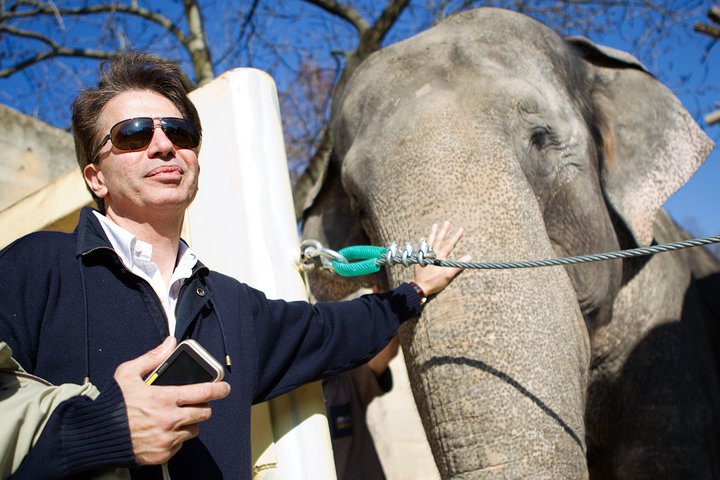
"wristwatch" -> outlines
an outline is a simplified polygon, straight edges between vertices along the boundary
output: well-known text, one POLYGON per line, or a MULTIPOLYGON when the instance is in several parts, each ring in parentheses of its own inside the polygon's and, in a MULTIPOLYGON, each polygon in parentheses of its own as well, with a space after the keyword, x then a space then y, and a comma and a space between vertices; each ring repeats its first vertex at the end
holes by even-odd
POLYGON ((408 282, 414 289, 418 295, 421 306, 422 305, 427 301, 427 298, 424 291, 423 290, 419 285, 412 281, 408 282))

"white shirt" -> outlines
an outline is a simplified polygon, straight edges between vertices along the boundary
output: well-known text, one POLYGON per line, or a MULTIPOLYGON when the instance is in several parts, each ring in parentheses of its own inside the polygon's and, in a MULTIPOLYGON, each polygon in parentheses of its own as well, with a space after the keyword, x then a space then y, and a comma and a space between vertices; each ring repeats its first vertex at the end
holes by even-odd
POLYGON ((152 261, 152 244, 141 241, 131 233, 118 225, 110 219, 96 211, 93 211, 100 223, 111 244, 124 266, 135 275, 145 280, 150 284, 160 300, 168 320, 168 326, 170 334, 174 334, 176 322, 175 311, 179 292, 185 280, 192 275, 192 270, 197 262, 197 256, 182 240, 179 245, 178 260, 170 280, 170 286, 166 285, 158 268, 152 261))

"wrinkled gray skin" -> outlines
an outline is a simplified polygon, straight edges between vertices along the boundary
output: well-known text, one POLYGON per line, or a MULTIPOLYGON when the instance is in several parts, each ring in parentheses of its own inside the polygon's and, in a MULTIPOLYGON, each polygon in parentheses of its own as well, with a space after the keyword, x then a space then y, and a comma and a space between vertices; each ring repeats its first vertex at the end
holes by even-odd
MULTIPOLYGON (((530 18, 504 10, 482 9, 460 14, 413 38, 375 53, 361 66, 348 85, 334 124, 335 148, 324 182, 307 213, 304 234, 336 249, 349 245, 415 241, 428 233, 429 224, 447 219, 467 230, 457 253, 470 253, 475 261, 508 261, 602 252, 687 238, 660 208, 667 198, 692 175, 713 146, 675 97, 631 56, 578 39, 564 39, 530 18)), ((428 303, 421 319, 402 326, 401 337, 414 394, 439 470, 444 478, 716 478, 720 477, 718 360, 719 264, 701 248, 636 260, 603 262, 578 266, 496 271, 465 271, 439 296, 428 303)), ((321 301, 338 297, 358 286, 313 273, 312 288, 321 301)), ((411 270, 393 266, 380 276, 363 278, 365 283, 393 286, 410 278, 411 270)))

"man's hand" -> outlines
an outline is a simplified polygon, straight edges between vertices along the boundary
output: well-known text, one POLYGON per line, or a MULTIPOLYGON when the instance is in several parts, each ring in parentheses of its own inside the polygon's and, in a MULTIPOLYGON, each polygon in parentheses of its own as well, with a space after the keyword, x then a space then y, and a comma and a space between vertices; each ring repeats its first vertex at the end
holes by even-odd
MULTIPOLYGON (((443 290, 450 282, 462 269, 456 268, 429 266, 424 267, 416 266, 414 272, 414 276, 413 281, 422 289, 426 296, 436 294, 443 290)), ((439 228, 437 224, 432 225, 431 231, 427 241, 428 245, 434 250, 438 259, 446 259, 463 236, 463 229, 459 228, 454 234, 450 235, 450 223, 446 220, 439 228)), ((458 261, 470 261, 470 256, 464 256, 458 261)))
POLYGON ((208 402, 223 398, 229 394, 230 386, 226 382, 210 383, 203 383, 181 386, 154 386, 146 385, 142 377, 158 366, 173 350, 176 343, 174 337, 168 337, 161 345, 139 357, 121 364, 116 370, 114 377, 122 392, 126 406, 133 449, 137 463, 141 465, 150 465, 166 463, 181 447, 183 442, 197 436, 199 429, 198 423, 210 419, 211 409, 208 402))

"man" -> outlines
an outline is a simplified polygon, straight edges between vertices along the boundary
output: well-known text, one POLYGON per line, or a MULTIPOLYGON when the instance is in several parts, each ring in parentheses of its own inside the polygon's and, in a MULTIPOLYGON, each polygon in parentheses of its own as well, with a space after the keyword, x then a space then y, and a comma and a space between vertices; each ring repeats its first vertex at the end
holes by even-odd
POLYGON ((373 399, 391 391, 393 384, 393 379, 389 364, 399 351, 399 342, 396 335, 390 343, 366 364, 349 371, 325 379, 322 384, 332 443, 336 471, 338 480, 382 480, 386 479, 375 445, 374 440, 367 424, 367 409, 373 399))
MULTIPOLYGON (((12 478, 63 478, 107 467, 130 466, 133 478, 161 478, 161 464, 168 462, 172 480, 187 478, 250 478, 250 407, 306 383, 364 364, 392 338, 401 322, 419 316, 424 296, 439 293, 459 271, 435 267, 417 268, 413 282, 385 294, 364 296, 356 301, 314 305, 268 299, 260 292, 205 267, 179 238, 184 211, 197 193, 201 125, 176 66, 145 54, 128 53, 113 61, 103 75, 99 88, 82 92, 73 106, 73 131, 79 164, 100 211, 84 209, 73 234, 41 232, 22 238, 0 252, 0 337, 10 345, 16 359, 26 370, 53 383, 91 381, 102 393, 92 402, 85 397, 64 402, 53 412, 38 441, 12 478), (194 338, 217 358, 226 359, 225 382, 177 387, 147 386, 142 379, 174 347, 175 339, 194 338)), ((462 235, 462 229, 450 236, 447 222, 440 228, 434 227, 428 240, 441 258, 449 254, 462 235)))

